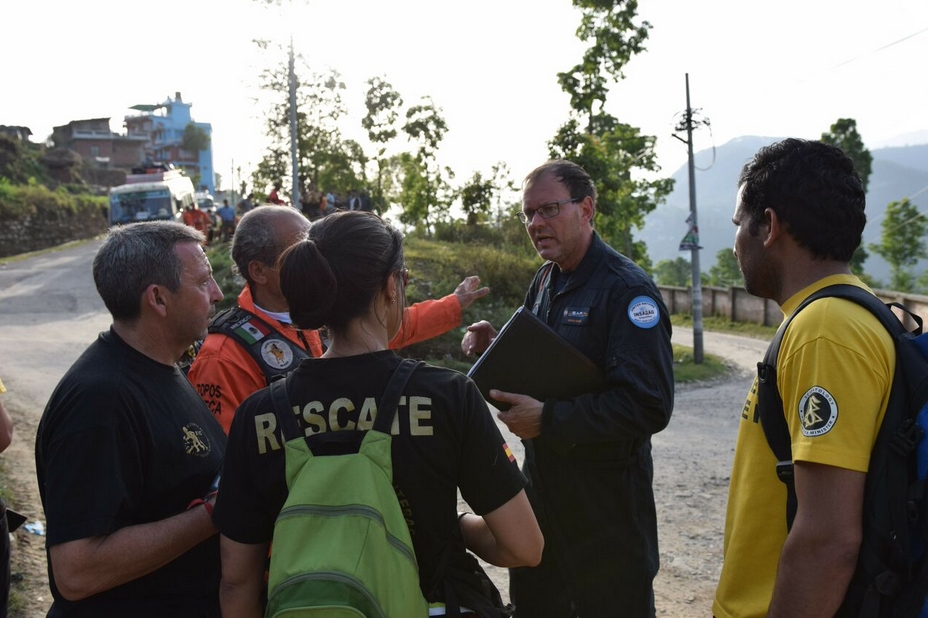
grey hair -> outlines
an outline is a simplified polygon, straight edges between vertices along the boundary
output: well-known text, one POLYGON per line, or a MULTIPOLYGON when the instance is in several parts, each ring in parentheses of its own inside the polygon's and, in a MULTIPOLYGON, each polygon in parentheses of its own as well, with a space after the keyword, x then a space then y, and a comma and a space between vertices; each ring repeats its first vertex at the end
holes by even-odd
POLYGON ((276 265, 278 259, 285 249, 284 240, 278 238, 274 220, 278 217, 286 215, 301 214, 289 206, 272 205, 268 204, 252 209, 241 217, 232 240, 231 256, 235 266, 235 271, 243 277, 250 286, 251 282, 248 265, 253 261, 258 261, 272 267, 276 265))
POLYGON ((93 275, 97 291, 114 320, 129 321, 137 319, 141 314, 141 298, 146 289, 153 284, 162 285, 174 293, 180 288, 183 265, 175 251, 175 245, 184 242, 202 243, 205 239, 202 233, 182 223, 170 221, 151 221, 112 227, 93 261, 93 275))

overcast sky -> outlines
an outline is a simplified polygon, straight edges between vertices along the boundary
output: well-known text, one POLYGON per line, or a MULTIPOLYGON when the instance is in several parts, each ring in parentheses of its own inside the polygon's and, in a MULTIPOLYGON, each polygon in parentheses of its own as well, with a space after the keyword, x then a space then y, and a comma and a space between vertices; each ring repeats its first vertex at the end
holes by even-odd
MULTIPOLYGON (((178 91, 191 104, 194 120, 212 123, 215 168, 227 181, 233 165, 247 172, 262 156, 260 109, 254 104, 256 77, 266 61, 250 41, 255 38, 294 39, 296 47, 320 70, 332 68, 342 73, 353 112, 344 131, 359 138, 366 79, 383 75, 411 105, 427 94, 443 110, 449 129, 438 158, 457 172, 459 181, 504 160, 517 179, 546 158, 546 143, 568 115, 568 100, 556 83, 556 73, 577 64, 584 48, 574 35, 580 16, 568 0, 471 0, 465 3, 428 0, 375 0, 309 1, 290 13, 245 0, 164 0, 147 4, 107 0, 72 2, 32 0, 3 7, 4 31, 0 41, 4 97, 0 98, 0 124, 29 126, 37 141, 71 120, 110 116, 118 132, 131 104, 161 102, 178 91)), ((685 73, 690 73, 691 105, 712 123, 694 137, 697 151, 742 135, 817 137, 839 117, 854 117, 869 148, 904 142, 928 143, 926 59, 928 55, 928 1, 919 0, 781 0, 775 3, 746 0, 639 0, 639 14, 653 25, 646 50, 627 66, 627 79, 613 86, 607 109, 621 120, 658 137, 658 158, 668 176, 686 161, 686 147, 671 136, 685 106, 685 73)))

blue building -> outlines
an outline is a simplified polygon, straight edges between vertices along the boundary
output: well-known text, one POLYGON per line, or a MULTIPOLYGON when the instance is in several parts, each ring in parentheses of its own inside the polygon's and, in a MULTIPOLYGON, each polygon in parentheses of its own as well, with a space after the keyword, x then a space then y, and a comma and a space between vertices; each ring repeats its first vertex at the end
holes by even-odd
POLYGON ((140 114, 125 116, 125 123, 128 136, 147 136, 148 140, 144 148, 144 158, 149 160, 170 163, 176 167, 184 169, 195 182, 196 189, 215 194, 215 176, 213 163, 211 123, 196 122, 190 117, 192 104, 183 102, 180 92, 176 92, 173 99, 169 97, 161 104, 140 104, 131 106, 130 109, 137 110, 140 114), (185 131, 190 123, 202 130, 210 139, 206 149, 196 152, 185 150, 182 145, 185 131))

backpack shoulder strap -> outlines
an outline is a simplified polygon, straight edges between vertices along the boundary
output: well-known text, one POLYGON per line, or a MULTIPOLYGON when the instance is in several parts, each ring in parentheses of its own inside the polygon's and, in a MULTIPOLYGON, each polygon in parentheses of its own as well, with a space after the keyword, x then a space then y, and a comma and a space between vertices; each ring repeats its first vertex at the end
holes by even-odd
POLYGON ((219 333, 228 337, 242 347, 248 353, 261 369, 268 384, 289 373, 301 360, 311 357, 309 353, 298 345, 294 343, 275 327, 259 316, 238 306, 235 306, 218 314, 212 321, 208 329, 208 333, 219 333))
POLYGON ((373 430, 389 435, 393 419, 402 391, 413 373, 424 363, 413 359, 404 359, 397 367, 387 385, 379 403, 377 414, 373 426, 373 430))
MULTIPOLYGON (((790 323, 803 309, 816 300, 827 297, 836 297, 851 301, 869 310, 891 334, 895 341, 898 335, 905 332, 905 327, 886 304, 867 290, 848 284, 837 284, 817 290, 801 303, 793 313, 784 320, 770 344, 762 362, 758 364, 758 412, 768 444, 778 460, 776 472, 779 479, 786 484, 788 493, 786 512, 787 530, 791 528, 798 506, 794 487, 790 434, 777 384, 776 365, 781 342, 790 323)), ((921 333, 921 319, 901 305, 892 304, 909 314, 917 325, 916 332, 921 333)))
POLYGON ((277 416, 284 443, 288 442, 296 438, 300 435, 300 430, 294 414, 287 390, 288 385, 290 380, 289 377, 275 381, 270 384, 269 392, 271 397, 273 408, 277 416))

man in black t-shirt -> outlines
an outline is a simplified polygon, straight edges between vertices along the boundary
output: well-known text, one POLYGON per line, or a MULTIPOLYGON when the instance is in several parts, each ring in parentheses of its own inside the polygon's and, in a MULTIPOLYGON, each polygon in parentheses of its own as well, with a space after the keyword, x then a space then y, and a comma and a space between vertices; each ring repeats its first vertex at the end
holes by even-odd
POLYGON ((36 436, 36 470, 47 526, 47 552, 50 584, 54 601, 48 616, 218 617, 219 554, 217 534, 210 517, 215 496, 212 486, 225 451, 224 433, 175 363, 194 340, 203 338, 216 303, 223 298, 201 246, 203 234, 175 222, 145 222, 113 228, 94 259, 93 272, 97 289, 113 318, 112 327, 87 348, 58 384, 43 414, 36 436))

